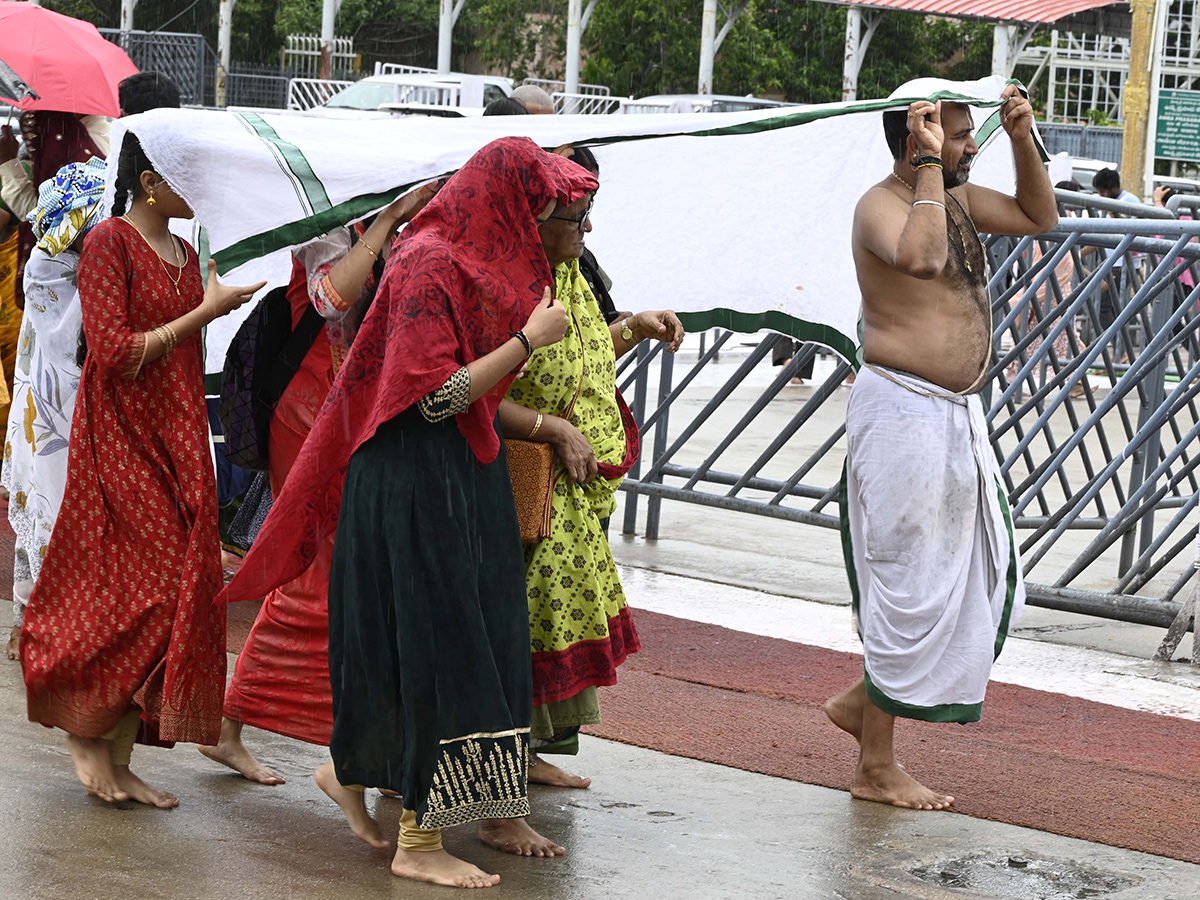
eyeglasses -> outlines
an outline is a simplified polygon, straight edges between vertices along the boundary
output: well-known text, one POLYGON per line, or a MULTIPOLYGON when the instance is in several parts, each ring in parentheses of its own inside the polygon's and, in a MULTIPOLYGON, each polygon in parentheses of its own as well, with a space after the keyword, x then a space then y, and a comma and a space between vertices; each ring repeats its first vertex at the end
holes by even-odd
POLYGON ((584 224, 590 215, 594 202, 594 198, 589 200, 587 207, 579 217, 570 217, 554 215, 547 216, 548 219, 553 219, 573 223, 580 232, 584 231, 584 224))

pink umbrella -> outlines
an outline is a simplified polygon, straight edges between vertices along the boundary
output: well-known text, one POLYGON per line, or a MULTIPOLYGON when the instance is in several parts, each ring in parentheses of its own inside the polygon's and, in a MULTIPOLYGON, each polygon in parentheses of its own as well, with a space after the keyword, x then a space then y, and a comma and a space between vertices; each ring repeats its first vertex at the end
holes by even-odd
POLYGON ((27 2, 0 1, 0 58, 37 96, 13 97, 3 90, 5 82, 0 80, 0 98, 23 110, 54 110, 84 115, 118 116, 120 112, 117 87, 122 79, 139 71, 121 48, 103 38, 95 26, 27 2))

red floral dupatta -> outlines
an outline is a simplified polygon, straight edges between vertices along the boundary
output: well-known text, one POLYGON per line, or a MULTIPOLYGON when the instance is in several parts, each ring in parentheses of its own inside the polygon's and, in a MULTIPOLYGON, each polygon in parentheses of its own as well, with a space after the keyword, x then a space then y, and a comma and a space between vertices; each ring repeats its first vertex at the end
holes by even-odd
MULTIPOLYGON (((344 472, 351 456, 382 425, 443 384, 460 367, 484 356, 510 339, 510 333, 522 328, 553 277, 536 229, 536 217, 553 199, 566 206, 597 187, 596 178, 573 162, 542 150, 527 138, 502 138, 482 148, 445 186, 399 237, 389 258, 376 298, 354 341, 320 414, 239 573, 218 599, 228 602, 254 599, 302 574, 313 560, 322 540, 336 528, 344 472)), ((456 419, 458 427, 481 463, 494 461, 500 447, 493 420, 512 377, 507 377, 456 419)))

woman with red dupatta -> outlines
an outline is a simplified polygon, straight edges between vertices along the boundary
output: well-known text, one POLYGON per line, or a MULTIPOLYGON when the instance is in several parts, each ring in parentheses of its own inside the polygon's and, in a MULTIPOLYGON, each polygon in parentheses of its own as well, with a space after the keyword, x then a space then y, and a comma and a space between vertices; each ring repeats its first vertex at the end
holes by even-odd
POLYGON ((510 478, 497 429, 497 411, 504 392, 533 349, 557 342, 567 330, 566 312, 551 296, 553 277, 536 228, 560 205, 566 207, 597 186, 591 174, 523 138, 505 138, 483 147, 445 186, 397 240, 375 300, 273 509, 224 598, 234 601, 254 598, 302 573, 336 526, 329 586, 330 670, 333 699, 332 763, 317 769, 317 784, 344 809, 354 834, 373 846, 385 846, 363 800, 364 786, 395 790, 405 802, 392 870, 395 875, 457 887, 490 887, 500 880, 441 848, 441 828, 486 819, 517 819, 529 814, 526 787, 532 695, 524 564, 510 478))
POLYGON ((134 740, 169 746, 176 741, 216 743, 225 675, 225 617, 214 601, 222 582, 217 525, 215 475, 208 444, 200 329, 248 300, 259 287, 221 287, 211 264, 205 290, 195 250, 167 230, 171 217, 191 218, 190 208, 154 170, 133 134, 127 134, 119 161, 114 217, 98 224, 86 238, 78 279, 87 349, 73 418, 64 501, 23 624, 20 644, 30 720, 68 731, 67 743, 80 780, 90 792, 108 801, 135 800, 163 808, 179 805, 175 796, 147 785, 128 769, 134 740))

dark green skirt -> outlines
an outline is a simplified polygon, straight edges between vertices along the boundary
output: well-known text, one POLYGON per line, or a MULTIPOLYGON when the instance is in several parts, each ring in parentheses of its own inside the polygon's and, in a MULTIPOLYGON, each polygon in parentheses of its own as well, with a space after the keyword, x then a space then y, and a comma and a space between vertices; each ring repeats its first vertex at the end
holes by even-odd
POLYGON ((481 465, 452 420, 430 424, 413 408, 387 423, 351 457, 346 473, 329 583, 330 659, 334 722, 330 747, 339 782, 397 790, 423 829, 443 827, 485 818, 511 818, 529 814, 526 786, 532 694, 524 560, 506 458, 481 465))

